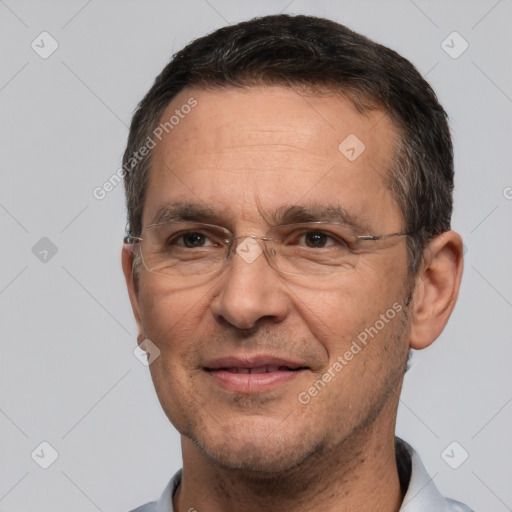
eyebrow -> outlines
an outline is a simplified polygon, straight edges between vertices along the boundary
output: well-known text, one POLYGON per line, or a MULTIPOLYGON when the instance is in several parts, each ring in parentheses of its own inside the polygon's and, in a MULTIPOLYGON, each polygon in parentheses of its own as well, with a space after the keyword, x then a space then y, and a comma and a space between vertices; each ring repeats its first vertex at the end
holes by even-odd
POLYGON ((193 222, 212 223, 219 222, 223 216, 212 208, 199 204, 179 201, 162 205, 156 212, 149 225, 170 222, 193 222))
MULTIPOLYGON (((269 225, 274 226, 297 223, 314 222, 330 222, 344 224, 358 232, 370 232, 371 230, 367 219, 348 211, 339 204, 317 203, 310 203, 301 205, 289 204, 282 205, 275 209, 264 213, 263 217, 269 225)), ((179 201, 165 204, 159 207, 149 225, 172 222, 196 222, 220 225, 232 224, 232 217, 203 204, 179 201)))
POLYGON ((276 224, 286 224, 308 222, 327 222, 340 223, 359 231, 365 231, 369 230, 369 224, 367 220, 361 216, 350 212, 339 204, 315 203, 311 203, 303 205, 284 205, 271 212, 270 216, 276 224))

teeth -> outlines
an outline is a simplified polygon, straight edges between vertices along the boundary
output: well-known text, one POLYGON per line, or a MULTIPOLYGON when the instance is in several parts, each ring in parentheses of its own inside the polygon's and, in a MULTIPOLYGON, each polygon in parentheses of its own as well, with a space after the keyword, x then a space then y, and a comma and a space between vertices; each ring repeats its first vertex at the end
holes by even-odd
POLYGON ((265 366, 261 367, 255 368, 250 368, 248 373, 255 374, 268 373, 269 371, 269 367, 265 366))

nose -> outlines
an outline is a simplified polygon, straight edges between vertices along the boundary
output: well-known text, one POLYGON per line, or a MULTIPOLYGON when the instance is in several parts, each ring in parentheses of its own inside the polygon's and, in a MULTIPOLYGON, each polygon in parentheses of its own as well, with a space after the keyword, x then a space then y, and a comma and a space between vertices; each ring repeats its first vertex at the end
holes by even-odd
POLYGON ((282 322, 289 312, 290 302, 286 286, 283 282, 282 277, 269 264, 261 241, 257 241, 252 238, 247 238, 239 243, 228 262, 223 276, 219 283, 218 294, 214 297, 211 307, 214 316, 218 322, 226 322, 240 329, 249 329, 265 320, 276 323, 282 322))

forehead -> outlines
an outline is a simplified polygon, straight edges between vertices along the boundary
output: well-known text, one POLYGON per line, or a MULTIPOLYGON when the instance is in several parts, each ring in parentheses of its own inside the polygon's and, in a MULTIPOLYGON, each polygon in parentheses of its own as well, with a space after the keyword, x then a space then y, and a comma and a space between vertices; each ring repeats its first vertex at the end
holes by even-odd
MULTIPOLYGON (((385 184, 388 171, 394 155, 396 135, 393 123, 384 111, 376 110, 361 114, 350 100, 339 94, 318 96, 306 95, 297 89, 286 87, 252 87, 205 90, 201 89, 185 89, 174 99, 161 117, 162 135, 153 151, 151 171, 144 212, 145 220, 166 202, 179 201, 195 202, 222 210, 227 214, 237 214, 255 220, 262 209, 279 207, 279 203, 307 205, 308 200, 318 204, 325 200, 329 204, 342 201, 341 207, 355 207, 359 196, 359 211, 372 198, 377 209, 391 206, 389 192, 385 184)), ((353 213, 362 217, 363 211, 353 213)))

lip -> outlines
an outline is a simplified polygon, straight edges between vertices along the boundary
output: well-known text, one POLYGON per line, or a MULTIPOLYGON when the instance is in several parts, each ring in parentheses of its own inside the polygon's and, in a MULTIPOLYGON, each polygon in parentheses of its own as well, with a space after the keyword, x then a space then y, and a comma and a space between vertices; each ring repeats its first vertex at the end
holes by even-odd
POLYGON ((209 361, 204 365, 204 369, 218 385, 228 390, 240 393, 260 393, 272 390, 281 385, 297 378, 309 369, 305 364, 288 359, 266 355, 260 355, 249 357, 224 357, 209 361), (270 367, 271 371, 267 373, 264 367, 270 367), (254 369, 259 373, 246 373, 254 369), (245 373, 236 373, 241 370, 245 373))
POLYGON ((256 368, 264 366, 285 366, 294 369, 307 367, 307 365, 301 362, 269 355, 258 355, 254 356, 239 357, 233 356, 223 357, 208 361, 204 365, 205 369, 210 370, 218 370, 224 368, 256 368))

